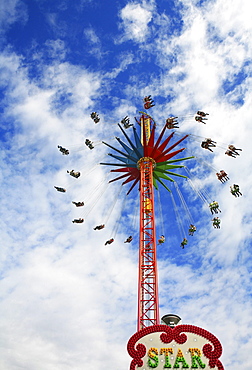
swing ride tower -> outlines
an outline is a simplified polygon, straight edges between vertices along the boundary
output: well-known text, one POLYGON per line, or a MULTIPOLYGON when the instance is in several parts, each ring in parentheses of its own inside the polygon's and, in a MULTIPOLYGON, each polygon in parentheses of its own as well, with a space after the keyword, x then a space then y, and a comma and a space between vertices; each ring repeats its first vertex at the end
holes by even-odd
POLYGON ((164 126, 156 142, 155 137, 156 124, 152 117, 145 112, 140 112, 141 116, 138 122, 141 129, 140 138, 138 135, 134 126, 133 131, 135 144, 129 137, 121 126, 119 126, 129 144, 128 146, 117 137, 116 138, 125 151, 125 153, 104 142, 103 143, 117 152, 123 155, 122 157, 114 154, 108 153, 108 154, 122 163, 100 163, 103 165, 120 166, 121 168, 111 170, 111 172, 123 172, 124 174, 110 181, 113 182, 123 178, 127 178, 122 185, 134 181, 127 194, 127 196, 138 182, 139 186, 140 212, 139 247, 138 288, 138 304, 137 327, 138 331, 151 326, 159 324, 158 284, 156 240, 155 227, 155 217, 154 188, 158 189, 158 183, 162 185, 167 191, 171 192, 162 179, 174 181, 170 175, 187 178, 186 177, 170 170, 185 167, 174 163, 189 159, 194 157, 183 158, 170 160, 173 157, 184 150, 184 148, 172 151, 177 145, 185 139, 188 135, 185 136, 174 144, 166 148, 175 134, 173 132, 161 142, 167 130, 167 125, 164 126))
POLYGON ((159 323, 158 289, 157 263, 156 252, 155 218, 154 205, 154 195, 152 179, 153 177, 153 169, 155 166, 155 161, 149 157, 144 157, 139 160, 138 164, 140 173, 140 227, 139 250, 139 262, 138 285, 138 322, 137 327, 138 331, 146 327, 159 323))
MULTIPOLYGON (((144 112, 140 118, 142 153, 136 164, 138 173, 131 171, 129 167, 113 171, 128 172, 123 177, 129 176, 125 183, 133 180, 135 173, 135 180, 130 190, 139 180, 140 207, 139 254, 138 297, 138 312, 137 331, 129 340, 127 346, 128 352, 131 357, 130 370, 153 368, 161 369, 165 368, 180 368, 181 362, 183 368, 189 368, 191 362, 191 368, 199 368, 225 370, 219 358, 222 352, 221 344, 215 336, 203 329, 190 325, 176 325, 181 319, 175 315, 165 315, 173 320, 171 325, 165 321, 160 325, 159 316, 158 291, 157 259, 155 225, 154 190, 158 183, 162 185, 170 192, 169 188, 161 179, 174 181, 169 175, 185 177, 169 170, 184 167, 173 163, 194 157, 169 160, 185 149, 183 148, 172 152, 171 150, 184 140, 188 135, 166 149, 173 133, 160 144, 167 128, 165 125, 155 144, 154 137, 156 124, 149 115, 144 112), (195 348, 195 341, 200 344, 201 348, 195 348), (177 353, 173 353, 178 345, 177 353), (166 344, 170 348, 165 348, 166 344)), ((131 151, 129 156, 134 157, 131 151)))
MULTIPOLYGON (((145 112, 138 112, 142 115, 137 121, 140 127, 140 136, 137 132, 137 128, 125 121, 126 117, 118 125, 127 142, 123 142, 119 137, 114 137, 122 147, 122 151, 107 143, 103 143, 117 153, 108 153, 109 156, 116 160, 115 163, 99 163, 103 165, 113 166, 112 173, 121 173, 121 175, 109 181, 110 183, 124 178, 122 185, 132 183, 126 195, 130 194, 134 187, 138 184, 140 207, 139 248, 138 277, 138 297, 137 332, 131 336, 126 347, 131 358, 130 370, 153 368, 161 369, 166 368, 180 368, 180 363, 185 368, 199 368, 225 370, 219 358, 222 353, 221 343, 213 334, 201 328, 191 325, 177 325, 180 319, 177 315, 167 315, 163 317, 160 324, 159 311, 157 253, 154 192, 161 186, 170 193, 176 212, 176 205, 171 191, 166 183, 174 182, 181 200, 182 205, 186 206, 173 177, 188 178, 176 172, 176 170, 186 166, 178 163, 195 157, 190 157, 173 159, 176 155, 182 152, 185 148, 172 150, 190 135, 186 135, 170 146, 174 133, 172 124, 167 125, 176 117, 169 117, 155 141, 156 124, 153 118, 145 112), (133 131, 130 136, 125 132, 131 125, 133 131)), ((159 246, 164 242, 164 234, 158 241, 159 246)), ((147 103, 143 106, 148 110, 152 105, 147 103)), ((56 187, 56 190, 65 192, 65 189, 56 187)))

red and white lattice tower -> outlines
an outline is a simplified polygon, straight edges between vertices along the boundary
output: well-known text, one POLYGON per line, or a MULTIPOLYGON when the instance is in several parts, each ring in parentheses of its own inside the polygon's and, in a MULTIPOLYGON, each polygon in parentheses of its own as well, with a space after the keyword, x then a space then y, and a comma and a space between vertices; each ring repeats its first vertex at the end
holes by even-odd
MULTIPOLYGON (((153 170, 156 163, 151 157, 143 157, 138 162, 138 166, 140 173, 140 227, 139 250, 139 264, 138 287, 138 320, 137 329, 140 330, 146 327, 160 323, 159 322, 158 284, 157 258, 156 253, 155 215, 154 199, 153 178, 153 170)), ((141 130, 147 123, 147 129, 150 123, 150 119, 143 116, 141 118, 141 130)), ((148 142, 149 138, 147 135, 146 142, 148 142)), ((145 130, 147 134, 149 129, 145 130)))

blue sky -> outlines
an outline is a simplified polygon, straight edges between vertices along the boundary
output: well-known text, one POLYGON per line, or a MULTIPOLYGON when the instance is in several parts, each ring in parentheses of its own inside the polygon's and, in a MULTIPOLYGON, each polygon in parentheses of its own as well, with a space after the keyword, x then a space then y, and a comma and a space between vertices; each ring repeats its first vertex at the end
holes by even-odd
MULTIPOLYGON (((162 214, 157 201, 157 235, 165 231, 166 243, 158 248, 160 315, 172 312, 182 317, 182 322, 203 327, 218 337, 223 346, 222 361, 226 370, 242 369, 251 370, 252 360, 246 355, 252 347, 251 296, 251 148, 251 22, 250 1, 244 0, 230 2, 226 0, 204 1, 120 1, 112 2, 89 0, 66 1, 26 0, 3 0, 0 7, 0 92, 1 222, 1 305, 0 309, 1 343, 0 367, 4 369, 51 370, 83 369, 83 363, 91 370, 106 368, 117 370, 129 367, 130 359, 126 351, 127 340, 136 330, 137 295, 138 201, 137 189, 125 200, 127 184, 116 198, 121 182, 107 183, 116 176, 109 173, 109 167, 98 165, 111 159, 106 154, 113 151, 101 144, 102 140, 119 147, 115 136, 123 137, 116 124, 127 114, 133 124, 141 109, 143 96, 151 94, 156 104, 151 110, 159 132, 169 115, 178 115, 180 128, 175 133, 174 142, 184 134, 190 134, 183 156, 195 155, 197 159, 187 163, 194 187, 210 199, 219 201, 221 212, 221 230, 215 230, 211 224, 211 214, 208 207, 187 182, 179 178, 177 182, 198 230, 183 251, 180 247, 181 238, 170 195, 161 188, 162 214), (213 154, 201 148, 200 143, 206 137, 210 137, 218 143, 213 154), (236 159, 224 155, 228 143, 243 149, 236 159), (209 113, 207 125, 194 121, 195 112, 200 109, 209 113), (243 197, 235 198, 229 193, 229 185, 239 183, 243 197), (218 182, 215 173, 223 168, 231 179, 224 184, 218 182), (91 111, 97 111, 102 119, 96 126, 90 118, 91 111), (82 172, 79 179, 71 178, 66 171, 73 169, 82 172), (62 156, 58 150, 58 144, 70 149, 70 156, 62 156), (75 208, 70 202, 84 200, 86 205, 81 209, 75 208), (83 144, 87 137, 96 144, 92 151, 83 144), (116 241, 106 248, 103 243, 113 235, 116 241), (72 224, 72 219, 85 217, 84 224, 72 224), (54 185, 67 188, 66 194, 56 192, 54 185), (94 226, 106 222, 104 230, 94 231, 94 226), (134 238, 130 245, 123 242, 131 233, 134 238)), ((186 213, 181 206, 173 184, 168 184, 173 191, 183 227, 187 229, 186 213)))

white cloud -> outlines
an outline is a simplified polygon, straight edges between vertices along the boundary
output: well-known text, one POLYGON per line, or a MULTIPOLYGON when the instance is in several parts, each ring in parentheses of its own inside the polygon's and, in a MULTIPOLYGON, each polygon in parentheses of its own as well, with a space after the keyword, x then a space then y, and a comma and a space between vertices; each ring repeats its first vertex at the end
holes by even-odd
MULTIPOLYGON (((123 320, 126 326, 134 316, 134 307, 135 295, 131 291, 131 286, 135 284, 135 267, 129 258, 128 247, 116 243, 109 248, 104 249, 104 243, 111 235, 117 212, 109 220, 103 233, 92 231, 97 221, 96 213, 86 214, 92 205, 85 195, 89 193, 93 194, 97 186, 99 197, 103 189, 98 185, 104 177, 99 169, 86 178, 86 168, 92 168, 103 158, 105 148, 98 146, 94 152, 84 147, 83 143, 86 137, 97 138, 97 128, 102 134, 104 125, 95 126, 90 117, 96 95, 100 87, 100 80, 97 75, 65 63, 58 63, 44 67, 44 74, 40 80, 41 87, 30 81, 20 59, 13 54, 2 53, 2 84, 8 83, 5 99, 6 103, 5 117, 14 121, 14 131, 10 132, 10 147, 1 152, 5 162, 2 168, 2 174, 7 184, 1 188, 5 195, 1 200, 1 214, 4 242, 2 246, 2 294, 5 303, 1 306, 1 317, 5 317, 5 357, 1 359, 3 367, 14 369, 20 365, 27 369, 58 368, 65 369, 70 368, 81 369, 88 360, 90 369, 97 369, 97 362, 103 362, 110 347, 102 346, 102 342, 112 342, 115 337, 124 343, 127 339, 121 329, 121 321, 118 310, 125 316, 123 320), (85 225, 73 225, 71 219, 81 216, 70 202, 79 196, 85 200, 85 225), (54 97, 60 91, 71 92, 71 102, 61 114, 56 110, 54 97), (73 166, 81 170, 82 176, 79 183, 69 177, 65 171, 73 166), (61 155, 56 147, 59 143, 70 147, 70 158, 61 155), (67 194, 56 193, 53 185, 67 186, 67 194), (120 299, 116 302, 112 296, 124 297, 129 302, 125 305, 120 299), (133 313, 126 319, 126 310, 133 313), (86 350, 92 342, 92 350, 86 350), (62 224, 67 228, 62 231, 62 224), (113 329, 110 324, 113 319, 113 329), (114 250, 114 257, 110 254, 114 250), (120 258, 120 265, 116 264, 120 258), (62 350, 65 354, 62 359, 62 350)), ((106 216, 111 207, 112 198, 108 196, 95 209, 106 216)), ((114 366, 121 360, 115 352, 114 358, 107 359, 114 366)), ((128 338, 133 329, 126 331, 128 338)), ((127 362, 126 352, 123 360, 127 362)), ((119 238, 123 241, 124 235, 119 238)))
MULTIPOLYGON (((118 133, 115 123, 128 113, 134 121, 136 98, 150 90, 157 104, 151 113, 158 123, 158 130, 169 113, 179 114, 180 131, 193 133, 195 140, 185 145, 190 149, 210 165, 197 183, 221 204, 221 230, 212 229, 210 210, 184 185, 183 192, 197 223, 197 231, 182 254, 178 241, 177 230, 168 202, 164 203, 166 243, 158 250, 159 264, 161 314, 172 312, 179 314, 184 322, 204 327, 219 338, 224 348, 222 359, 226 370, 232 370, 241 366, 246 370, 251 370, 251 358, 237 358, 237 347, 249 351, 251 344, 251 211, 250 185, 252 180, 250 148, 251 126, 251 100, 249 68, 243 65, 251 57, 251 40, 247 36, 251 29, 244 1, 240 7, 220 0, 201 8, 195 7, 191 1, 183 11, 184 28, 179 36, 168 35, 166 26, 161 22, 159 35, 148 46, 143 43, 149 35, 154 6, 149 7, 144 3, 128 3, 121 12, 124 32, 122 40, 133 40, 141 44, 141 51, 150 47, 158 65, 162 67, 162 75, 157 74, 147 84, 141 70, 124 83, 124 94, 115 97, 109 94, 111 87, 134 62, 133 51, 124 51, 119 58, 119 67, 109 71, 92 72, 63 60, 65 55, 65 42, 46 42, 54 59, 50 65, 41 60, 41 75, 35 80, 30 79, 21 57, 5 50, 1 54, 1 84, 5 89, 3 123, 3 143, 0 151, 1 163, 1 273, 1 300, 0 316, 4 346, 1 367, 8 369, 83 369, 83 362, 91 370, 97 370, 102 366, 113 369, 129 367, 129 358, 125 349, 128 338, 135 332, 137 277, 137 235, 131 245, 123 243, 132 227, 134 215, 120 217, 123 196, 114 203, 119 184, 115 183, 106 186, 108 168, 97 166, 100 161, 106 162, 108 149, 98 142, 104 139, 113 145, 113 139, 118 133), (213 154, 202 151, 199 141, 206 136, 215 139, 219 145, 213 154), (230 142, 243 149, 239 158, 233 159, 224 155, 224 148, 230 142), (206 110, 210 115, 206 125, 195 123, 193 116, 197 108, 206 110), (222 85, 228 79, 232 84, 241 68, 245 74, 239 84, 226 93, 222 85), (215 170, 226 169, 231 181, 220 185, 215 176, 215 170), (234 182, 240 184, 243 196, 236 199, 229 192, 229 186, 234 182), (114 243, 105 247, 104 242, 109 238, 118 219, 120 224, 114 243), (91 110, 98 110, 102 121, 96 126, 90 117, 91 110), (97 142, 95 149, 91 151, 82 144, 86 137, 97 142), (80 179, 71 178, 65 171, 73 168, 82 172, 80 179), (70 148, 70 156, 62 156, 57 148, 58 143, 70 148), (115 108, 110 109, 101 101, 105 90, 115 108), (105 219, 109 219, 104 230, 94 232, 93 227, 105 219), (72 200, 85 200, 84 209, 73 208, 72 200), (83 225, 72 225, 72 219, 82 216, 86 219, 83 225), (56 193, 54 185, 67 187, 67 194, 56 193), (168 93, 172 95, 172 100, 167 102, 168 93), (164 105, 157 103, 162 97, 164 105)), ((129 199, 125 210, 136 209, 134 201, 129 199)), ((95 45, 98 41, 93 32, 90 39, 95 45)))
POLYGON ((64 41, 63 41, 59 39, 55 40, 47 40, 45 43, 46 48, 47 46, 48 55, 50 58, 59 60, 58 59, 62 60, 65 59, 66 53, 67 52, 64 41))
POLYGON ((8 29, 10 25, 16 22, 19 22, 24 23, 27 21, 28 17, 27 10, 25 4, 20 0, 3 0, 1 1, 0 10, 0 33, 2 34, 8 29))
POLYGON ((99 60, 100 60, 105 57, 105 54, 107 54, 103 51, 102 44, 98 36, 95 31, 92 27, 90 27, 84 29, 83 33, 89 44, 88 53, 99 60))
POLYGON ((100 42, 100 41, 94 30, 95 29, 89 28, 87 29, 85 29, 84 32, 85 37, 90 41, 88 42, 95 44, 99 44, 100 42))
POLYGON ((147 4, 146 2, 139 3, 135 2, 130 2, 122 9, 120 13, 120 17, 123 22, 121 26, 124 30, 124 33, 120 41, 132 40, 138 43, 144 42, 149 35, 150 31, 148 26, 152 19, 152 15, 153 7, 152 3, 147 4))

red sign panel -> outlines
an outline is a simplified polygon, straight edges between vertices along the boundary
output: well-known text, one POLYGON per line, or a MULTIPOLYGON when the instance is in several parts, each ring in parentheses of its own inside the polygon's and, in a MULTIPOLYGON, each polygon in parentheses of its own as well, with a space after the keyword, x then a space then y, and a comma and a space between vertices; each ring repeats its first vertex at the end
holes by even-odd
POLYGON ((130 339, 127 346, 129 355, 133 358, 130 365, 130 370, 148 370, 152 368, 159 369, 186 369, 225 370, 219 359, 222 353, 222 347, 220 341, 211 333, 201 328, 191 325, 179 325, 172 328, 167 325, 154 325, 141 330, 134 334, 130 339))

